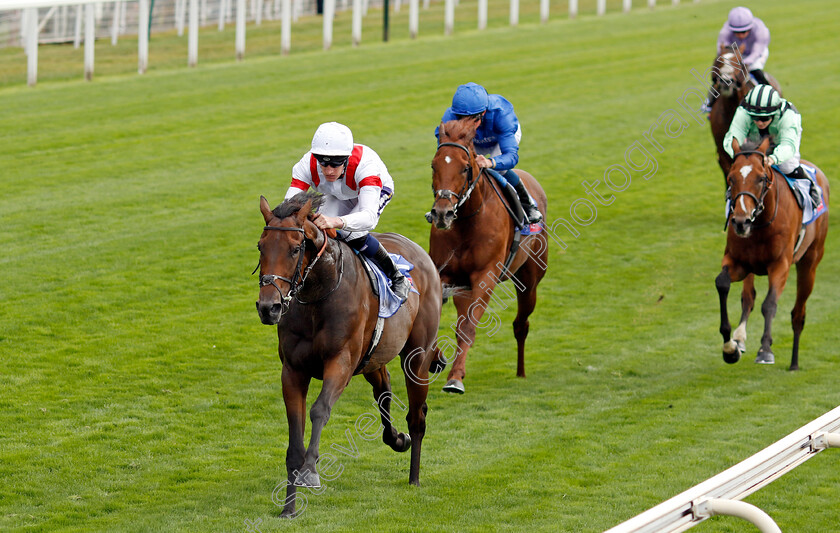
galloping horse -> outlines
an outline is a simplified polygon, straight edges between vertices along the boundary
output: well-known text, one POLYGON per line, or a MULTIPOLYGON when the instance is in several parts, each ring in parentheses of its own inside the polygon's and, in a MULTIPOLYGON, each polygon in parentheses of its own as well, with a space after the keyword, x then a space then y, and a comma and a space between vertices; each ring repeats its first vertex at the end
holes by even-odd
MULTIPOLYGON (((547 263, 547 240, 544 232, 524 237, 506 269, 505 264, 511 254, 517 229, 493 179, 478 166, 473 143, 477 124, 469 121, 449 121, 439 127, 440 144, 432 161, 433 176, 432 183, 435 199, 431 212, 430 255, 438 268, 446 291, 454 289, 453 298, 457 311, 457 355, 449 373, 444 391, 462 393, 467 352, 475 339, 477 327, 487 328, 480 321, 489 304, 496 284, 511 278, 517 290, 518 311, 513 324, 514 334, 518 344, 517 376, 524 377, 524 344, 529 331, 529 317, 536 305, 536 287, 545 274, 547 263)), ((544 192, 536 180, 527 172, 516 170, 545 216, 547 200, 544 192)))
MULTIPOLYGON (((733 140, 735 158, 727 179, 732 192, 732 209, 721 273, 715 278, 720 301, 721 322, 720 331, 724 340, 723 359, 733 365, 745 350, 747 320, 755 302, 754 274, 768 276, 769 284, 768 294, 761 307, 765 322, 761 345, 756 359, 756 363, 773 363, 771 324, 792 264, 797 266, 797 298, 791 314, 794 336, 790 370, 797 370, 800 335, 804 326, 806 301, 814 286, 816 268, 823 256, 828 226, 828 211, 802 229, 802 212, 782 174, 765 164, 765 153, 770 145, 767 136, 756 149, 754 145, 745 143, 743 149, 733 140), (744 281, 741 299, 742 309, 740 324, 730 338, 731 328, 727 313, 727 298, 731 282, 744 281)), ((817 168, 817 181, 823 191, 823 201, 827 209, 829 198, 829 183, 822 171, 817 168)), ((803 164, 814 166, 803 160, 803 164)))
POLYGON ((420 452, 425 426, 428 371, 434 352, 441 311, 441 285, 437 270, 424 250, 399 234, 376 234, 389 251, 400 254, 414 265, 411 275, 416 289, 394 315, 386 319, 378 343, 366 362, 377 322, 379 303, 363 266, 346 244, 330 238, 315 226, 313 210, 320 205, 323 197, 311 192, 299 194, 272 210, 263 196, 259 205, 266 225, 259 241, 260 259, 260 290, 257 308, 262 323, 278 326, 279 352, 282 363, 282 388, 289 428, 289 441, 286 458, 288 481, 283 516, 294 517, 296 486, 320 488, 320 478, 316 469, 321 434, 334 405, 354 374, 362 373, 372 386, 384 426, 383 441, 399 453, 411 449, 410 484, 419 485, 420 452), (393 428, 389 411, 391 398, 390 375, 385 364, 401 353, 405 371, 408 400, 408 436, 393 428), (304 435, 307 391, 312 377, 323 380, 322 389, 311 409, 312 431, 308 448, 304 449, 304 435))
MULTIPOLYGON (((712 86, 720 95, 713 104, 709 117, 711 129, 718 155, 718 161, 726 181, 733 160, 723 148, 723 141, 738 107, 745 96, 755 85, 748 73, 747 67, 739 61, 739 56, 728 48, 721 48, 720 52, 714 62, 711 70, 712 74, 712 86)), ((777 81, 770 75, 765 73, 766 78, 781 96, 782 92, 777 81)))

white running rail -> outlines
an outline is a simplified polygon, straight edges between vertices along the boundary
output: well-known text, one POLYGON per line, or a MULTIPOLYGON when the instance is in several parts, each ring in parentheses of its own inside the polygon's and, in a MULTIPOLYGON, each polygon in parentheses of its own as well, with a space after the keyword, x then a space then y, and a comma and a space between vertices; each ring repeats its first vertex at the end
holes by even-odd
POLYGON ((605 533, 668 533, 685 531, 711 516, 718 515, 736 516, 752 522, 762 533, 781 532, 770 516, 757 508, 740 500, 768 484, 825 449, 840 447, 840 410, 839 406, 740 463, 631 519, 610 529, 605 533))

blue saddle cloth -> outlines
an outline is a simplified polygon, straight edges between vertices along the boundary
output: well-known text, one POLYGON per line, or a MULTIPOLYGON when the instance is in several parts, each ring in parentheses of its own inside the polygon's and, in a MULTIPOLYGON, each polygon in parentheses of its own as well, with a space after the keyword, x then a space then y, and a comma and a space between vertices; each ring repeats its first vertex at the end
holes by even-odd
MULTIPOLYGON (((827 207, 823 199, 822 189, 818 186, 820 194, 820 205, 814 210, 810 197, 810 180, 794 179, 784 176, 803 211, 803 217, 802 222, 803 226, 813 223, 816 219, 827 211, 827 207)), ((802 163, 802 168, 816 184, 816 169, 802 163)), ((774 164, 773 168, 780 170, 774 164)))
MULTIPOLYGON (((396 295, 392 292, 390 285, 390 280, 372 260, 362 254, 358 255, 369 265, 371 271, 375 274, 378 287, 379 303, 379 312, 378 316, 381 318, 388 318, 394 315, 399 309, 402 303, 396 295)), ((406 277, 409 281, 411 285, 410 291, 419 294, 409 273, 415 266, 399 254, 389 254, 399 269, 406 277)))

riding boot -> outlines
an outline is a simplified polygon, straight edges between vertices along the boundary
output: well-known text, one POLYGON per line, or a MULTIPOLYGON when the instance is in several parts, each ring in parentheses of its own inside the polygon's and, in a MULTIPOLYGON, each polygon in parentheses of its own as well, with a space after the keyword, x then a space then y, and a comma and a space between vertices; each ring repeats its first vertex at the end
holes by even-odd
POLYGON ((760 84, 766 85, 770 85, 764 72, 762 69, 757 69, 749 71, 750 73, 756 81, 760 84))
POLYGON ((816 182, 809 177, 800 164, 794 171, 786 175, 793 179, 807 179, 810 183, 810 190, 809 194, 812 204, 815 209, 820 205, 820 194, 816 182))
POLYGON ((386 276, 391 280, 391 289, 401 301, 405 301, 408 297, 411 286, 408 280, 398 268, 394 261, 385 249, 380 242, 380 247, 372 258, 381 269, 386 276))
POLYGON ((707 96, 705 100, 701 106, 701 112, 706 114, 710 113, 713 106, 716 101, 719 94, 715 89, 710 87, 707 96))
POLYGON ((542 219, 542 215, 537 206, 529 194, 523 183, 521 181, 515 185, 515 189, 518 195, 521 204, 526 216, 526 222, 529 224, 534 224, 539 223, 542 219))

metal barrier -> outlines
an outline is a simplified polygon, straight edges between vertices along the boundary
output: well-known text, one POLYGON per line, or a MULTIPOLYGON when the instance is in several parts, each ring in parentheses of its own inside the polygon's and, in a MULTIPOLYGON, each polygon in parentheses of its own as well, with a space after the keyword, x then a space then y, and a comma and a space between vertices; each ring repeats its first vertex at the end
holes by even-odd
POLYGON ((611 529, 605 533, 663 533, 684 531, 715 515, 736 516, 752 522, 763 533, 777 533, 781 531, 768 515, 754 506, 740 500, 768 484, 825 449, 840 447, 840 406, 804 426, 744 461, 631 519, 611 529))

